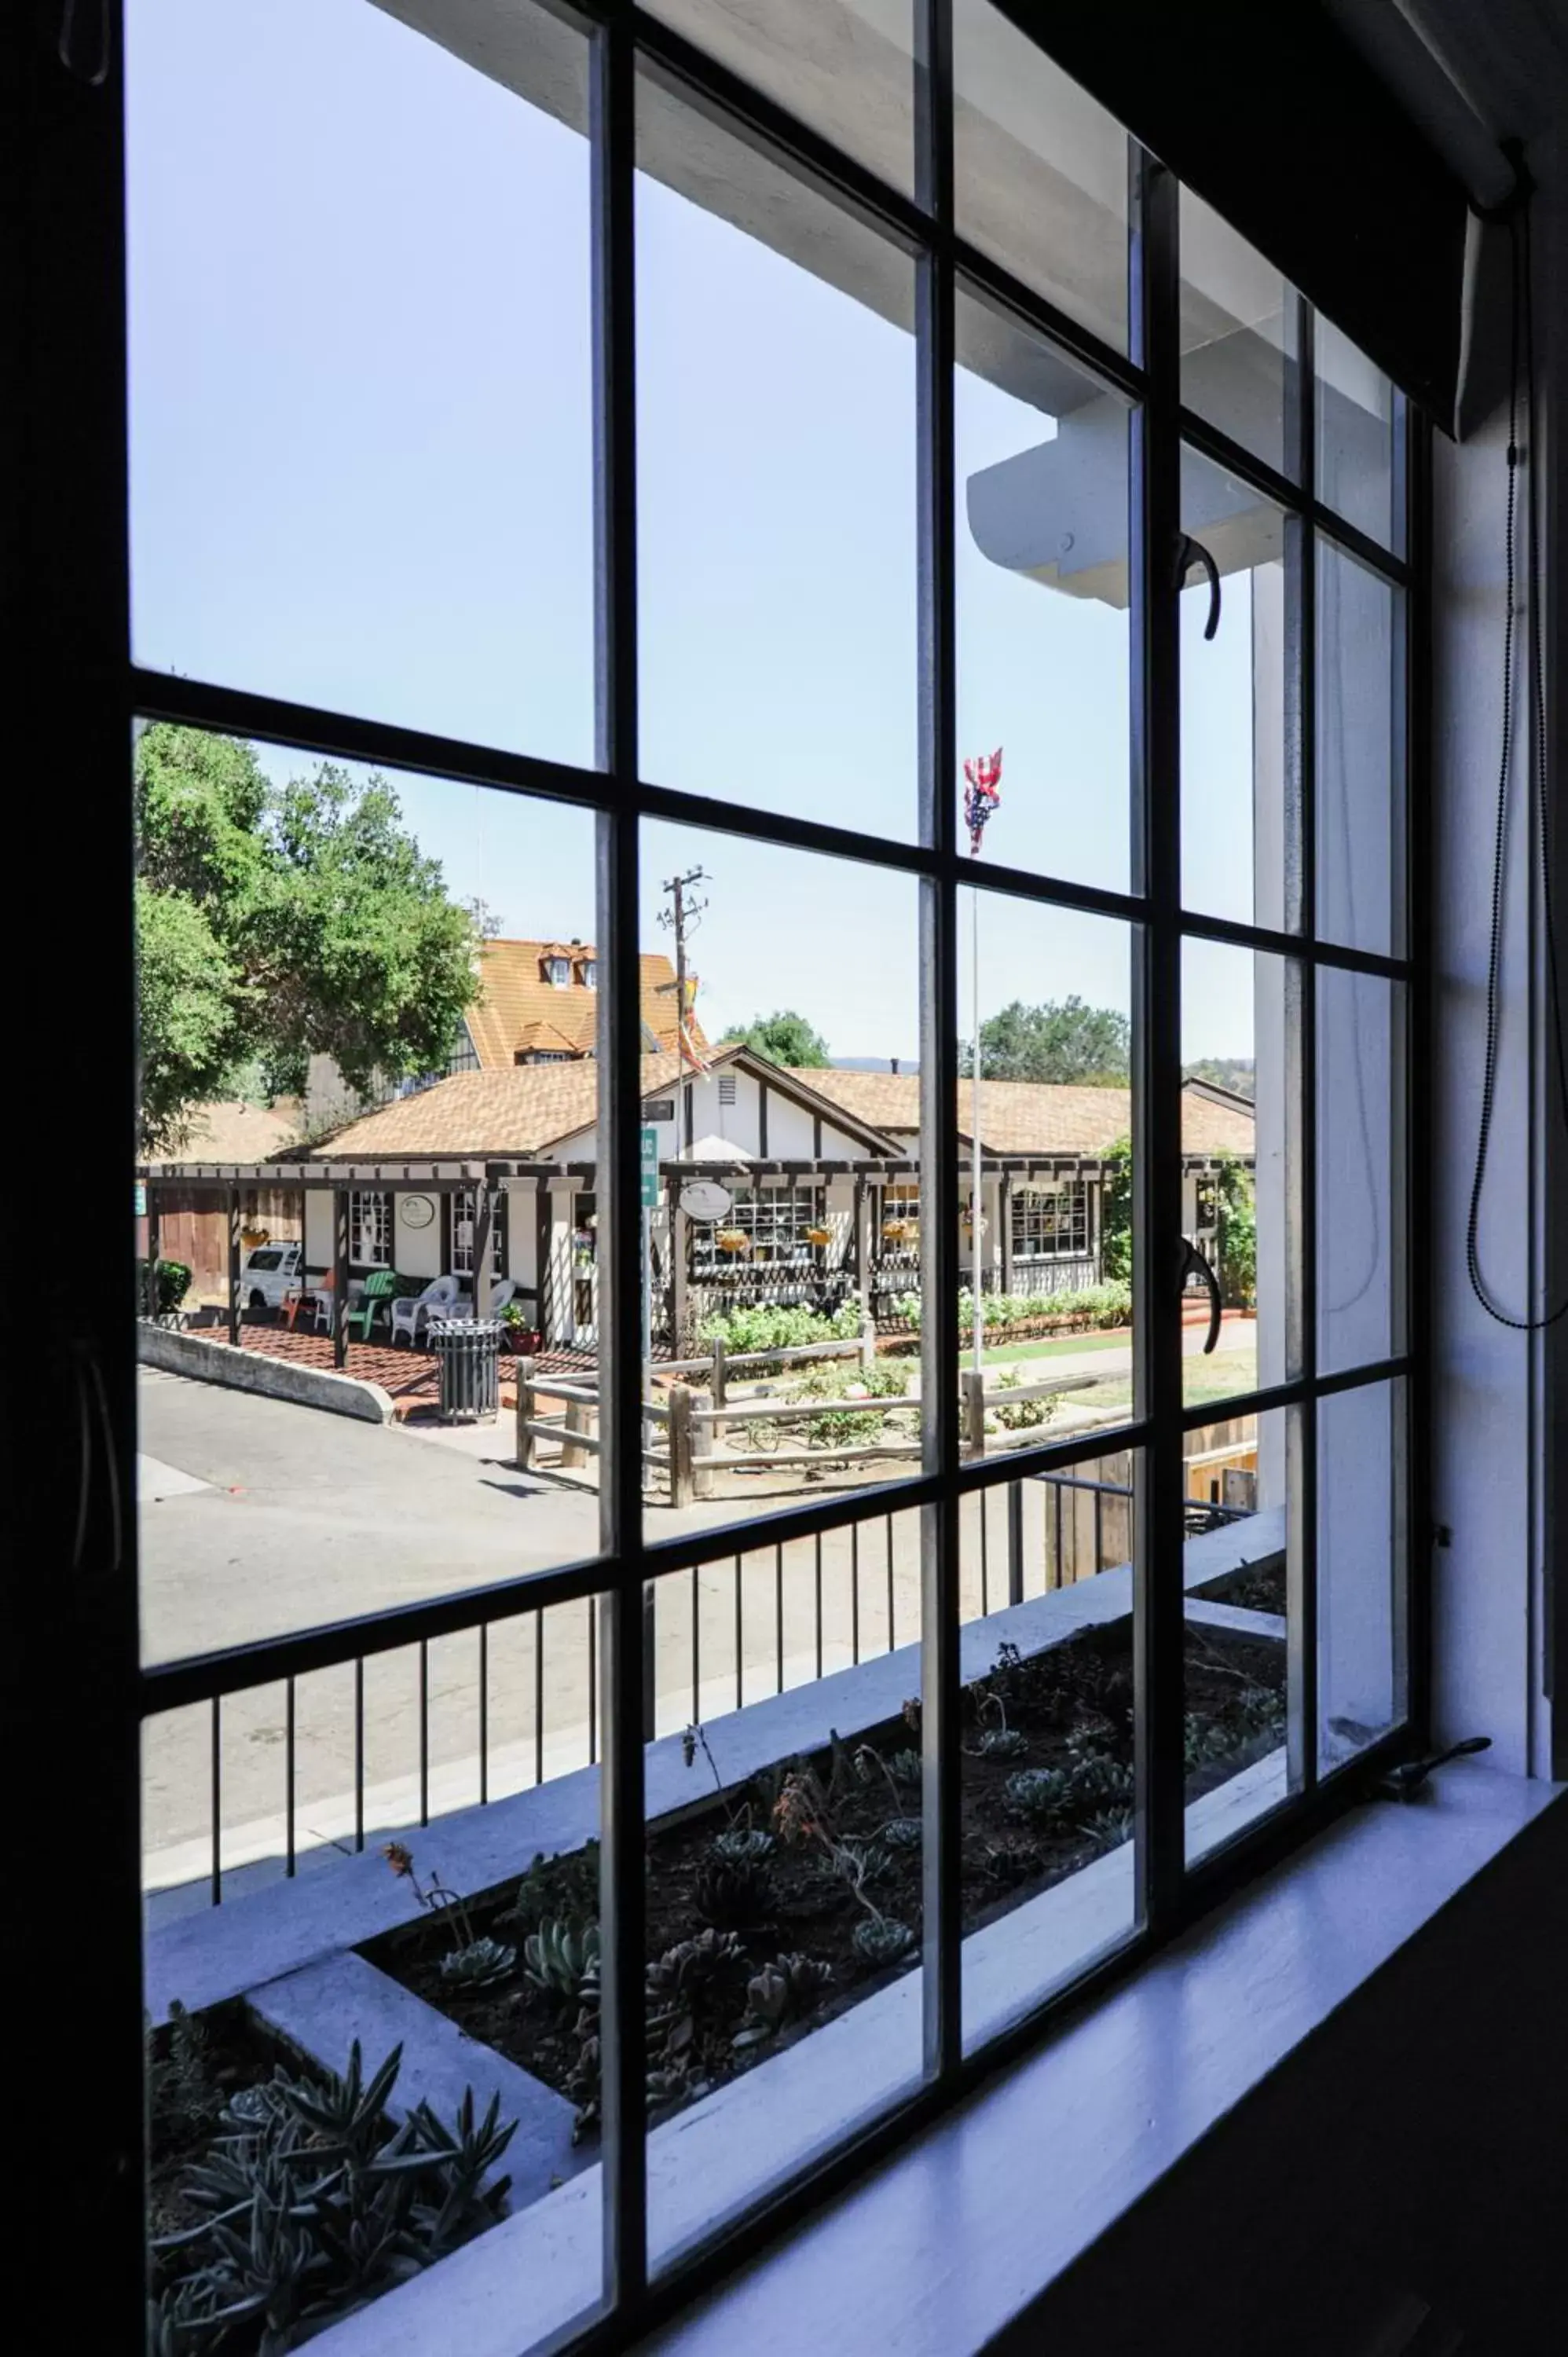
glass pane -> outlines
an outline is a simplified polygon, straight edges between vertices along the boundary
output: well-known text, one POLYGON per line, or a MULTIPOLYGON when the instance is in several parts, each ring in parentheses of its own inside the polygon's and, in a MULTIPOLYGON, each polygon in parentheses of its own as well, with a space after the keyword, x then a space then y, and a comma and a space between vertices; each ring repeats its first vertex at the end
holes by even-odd
MULTIPOLYGON (((142 1148, 146 1160, 139 1393, 141 1610, 148 1660, 202 1652, 595 1555, 599 1540, 594 1489, 519 1468, 515 1400, 523 1370, 564 1378, 580 1346, 569 1275, 574 1138, 594 1124, 597 1087, 593 824, 584 811, 425 777, 380 775, 160 723, 142 730, 134 751, 142 1148), (496 1321, 473 1398, 443 1396, 439 1328, 479 1314, 496 1321), (562 1165, 563 1178, 485 1179, 487 1157, 562 1165), (356 1183, 335 1187, 333 1157, 352 1157, 356 1183)), ((671 1027, 650 968, 649 1019, 671 1027)), ((561 1419, 568 1403, 543 1396, 534 1413, 561 1419)))
POLYGON ((1200 566, 1193 565, 1179 603, 1181 636, 1182 895, 1187 908, 1283 931, 1296 919, 1298 857, 1294 782, 1286 756, 1287 691, 1296 633, 1283 556, 1285 519, 1272 504, 1189 448, 1182 458, 1183 528, 1212 555, 1221 577, 1219 621, 1212 638, 1205 637, 1211 617, 1211 592, 1200 566))
MULTIPOLYGON (((649 11, 859 162, 907 194, 914 186, 914 37, 917 13, 908 0, 799 0, 787 11, 773 10, 749 0, 651 0, 649 11)), ((678 184, 680 158, 671 153, 669 177, 678 184)))
POLYGON ((1401 1381, 1329 1395, 1318 1403, 1318 1577, 1320 1730, 1321 1763, 1326 1771, 1346 1760, 1401 1719, 1405 1712, 1404 1591, 1406 1579, 1405 1388, 1401 1381))
POLYGON ((664 1577, 655 1587, 660 1733, 646 1748, 650 2073, 649 2219, 651 2263, 660 2270, 724 2216, 791 2177, 918 2083, 921 2065, 920 1513, 909 1509, 781 1549, 768 1548, 664 1577))
POLYGON ((1130 1076, 1133 936, 1127 925, 979 888, 960 895, 960 1080, 953 1146, 960 1173, 961 1372, 966 1454, 994 1455, 1122 1422, 1131 1415, 1133 1361, 1131 1308, 1132 1122, 1130 1076), (975 1023, 979 1009, 979 1084, 976 1088, 975 1023))
POLYGON ((1328 1373, 1392 1355, 1402 1347, 1401 1183, 1404 992, 1383 979, 1320 966, 1317 980, 1318 1124, 1317 1128, 1318 1353, 1320 1369, 1328 1373))
POLYGON ((1184 1396, 1189 1406, 1284 1382, 1299 1372, 1299 1106, 1294 1050, 1300 973, 1292 961, 1189 938, 1183 948, 1183 1234, 1216 1277, 1222 1312, 1212 1349, 1212 1291, 1196 1262, 1189 1261, 1184 1297, 1184 1396))
MULTIPOLYGON (((190 2174, 242 2125, 268 2150, 285 2147, 297 2125, 293 2089, 309 2096, 351 2071, 350 2048, 360 2040, 366 2080, 400 2047, 379 2143, 424 2099, 447 2126, 470 2090, 479 2122, 493 2097, 499 2109, 485 2185, 510 2179, 506 2197, 467 2201, 455 2233, 438 2246, 417 2206, 392 2256, 359 2276, 346 2266, 347 2233, 321 2233, 310 2277, 317 2323, 388 2296, 410 2330, 435 2288, 403 2277, 440 2260, 440 2298, 465 2298, 473 2240, 502 2220, 519 2271, 509 2330, 521 2348, 597 2303, 603 2228, 593 2108, 597 2024, 598 1813, 596 1598, 372 1658, 150 1720, 144 1730, 151 2232, 157 2237, 200 2223, 190 2174), (527 1652, 542 1674, 514 1675, 527 1652)), ((154 2262, 155 2298, 175 2312, 204 2265, 229 2300, 242 2290, 234 2254, 217 2233, 161 2253, 154 2262)))
POLYGON ((1317 931, 1326 939, 1384 955, 1401 955, 1404 945, 1405 784, 1402 764, 1403 608, 1400 593, 1359 564, 1320 539, 1317 553, 1317 931))
POLYGON ((1181 395, 1184 403, 1273 467, 1294 477, 1297 471, 1295 440, 1296 300, 1282 274, 1204 201, 1184 187, 1180 195, 1181 395))
POLYGON ((1001 748, 1000 802, 983 839, 985 853, 1004 864, 1117 890, 1129 888, 1128 412, 1122 404, 989 305, 961 289, 956 307, 955 457, 958 490, 955 566, 960 754, 980 759, 1001 748))
MULTIPOLYGON (((645 1525, 650 1537, 705 1523, 752 1520, 823 1491, 910 1477, 920 1463, 919 993, 918 886, 901 874, 650 822, 641 835, 642 959, 674 960, 684 984, 689 1023, 682 1050, 644 1059, 641 1123, 654 1132, 660 1201, 648 1217, 649 1428, 645 1525)), ((576 1275, 585 1307, 593 1281, 591 1236, 576 1275)))
POLYGON ((1316 321, 1317 493, 1322 501, 1378 542, 1402 551, 1403 538, 1394 461, 1398 397, 1389 378, 1321 314, 1316 321))
POLYGON ((1185 1446, 1185 1698, 1187 1857, 1190 1863, 1227 1840, 1286 1797, 1287 1601, 1291 1421, 1296 1411, 1273 1411, 1224 1421, 1187 1434, 1185 1446))
POLYGON ((1133 1503, 1138 1452, 1117 1451, 1053 1472, 970 1493, 961 1506, 962 1655, 961 1841, 963 2034, 966 2050, 980 2046, 1133 1931, 1135 1910, 1133 1837, 1133 1503))
POLYGON ((139 0, 127 10, 128 284, 134 651, 146 666, 585 765, 594 760, 591 330, 585 40, 554 16, 523 4, 508 11, 507 73, 443 11, 438 41, 362 0, 254 0, 214 11, 200 0, 139 0))
POLYGON ((642 773, 660 783, 905 838, 915 833, 917 762, 914 266, 908 256, 644 76, 639 84, 638 308, 639 658, 642 773), (682 157, 694 193, 663 175, 662 157, 682 157))
POLYGON ((960 234, 1108 344, 1125 350, 1127 339, 1127 140, 1119 124, 987 0, 955 0, 953 11, 954 157, 956 218, 960 234))

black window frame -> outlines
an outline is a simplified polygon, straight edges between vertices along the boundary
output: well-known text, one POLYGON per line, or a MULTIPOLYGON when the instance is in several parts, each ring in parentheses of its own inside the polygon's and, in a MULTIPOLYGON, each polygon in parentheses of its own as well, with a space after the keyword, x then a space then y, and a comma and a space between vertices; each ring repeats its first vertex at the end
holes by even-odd
MULTIPOLYGON (((142 1720, 567 1598, 600 1595, 606 1717, 603 1784, 606 2308, 588 2329, 594 2345, 618 2347, 1036 2040, 1066 2006, 1136 1968, 1228 1892, 1349 1804, 1391 1759, 1425 1735, 1425 1112, 1418 1082, 1428 1060, 1424 779, 1428 577, 1429 427, 1401 396, 1405 555, 1397 557, 1319 505, 1315 488, 1313 403, 1302 402, 1294 483, 1181 405, 1176 334, 1176 182, 1129 139, 1131 353, 1101 343, 960 238, 953 223, 950 27, 946 0, 921 9, 922 104, 916 198, 893 190, 643 11, 615 0, 575 18, 590 37, 599 574, 599 767, 560 765, 274 697, 140 670, 131 659, 125 500, 122 9, 64 11, 40 1, 16 15, 24 133, 12 147, 29 199, 18 235, 38 350, 18 365, 16 566, 28 572, 16 641, 32 709, 74 708, 77 770, 105 813, 76 887, 103 966, 129 998, 134 950, 128 791, 133 723, 162 717, 320 754, 575 802, 596 813, 600 952, 600 1322, 609 1338, 603 1427, 612 1478, 604 1485, 600 1554, 486 1592, 392 1609, 219 1655, 141 1664, 134 1575, 133 1057, 127 1034, 104 1115, 125 1144, 105 1156, 106 1232, 115 1266, 87 1304, 42 1279, 43 1312, 66 1342, 68 1397, 102 1403, 70 1554, 79 1582, 113 1578, 113 1601, 84 1630, 73 1601, 44 1596, 18 1609, 18 1659, 81 1647, 79 1692, 99 1705, 91 1760, 60 1782, 76 1835, 92 1842, 107 1928, 91 1958, 106 2031, 92 2065, 102 2158, 83 2162, 108 2220, 91 2294, 123 2337, 141 2313, 139 1863, 132 1792, 142 1720), (966 1469, 960 1457, 956 1399, 929 1375, 957 1362, 961 1174, 955 1154, 925 1157, 918 1223, 928 1243, 926 1451, 919 1474, 883 1494, 842 1495, 776 1517, 770 1541, 849 1524, 889 1501, 922 1516, 922 1738, 926 1753, 925 2082, 854 2143, 650 2283, 641 2006, 645 1584, 656 1573, 718 1557, 734 1544, 734 1527, 675 1542, 643 1534, 637 1351, 641 1027, 638 823, 674 820, 896 869, 918 880, 922 911, 921 1093, 929 1136, 951 1130, 957 1036, 957 894, 976 880, 958 838, 953 617, 953 303, 960 279, 1132 403, 1134 885, 1126 894, 993 867, 986 888, 1122 919, 1139 930, 1133 1242, 1139 1386, 1132 1418, 1108 1444, 1142 1452, 1135 1568, 1137 1928, 1118 1950, 979 2053, 965 2053, 961 2030, 959 1881, 958 1505, 965 1491, 1097 1452, 1072 1443, 966 1469), (920 425, 921 831, 908 845, 733 804, 716 804, 642 780, 638 766, 635 321, 635 80, 641 65, 874 222, 915 256, 920 425), (1407 1397, 1406 1717, 1350 1766, 1316 1774, 1316 1617, 1310 1577, 1292 1598, 1293 1739, 1304 1788, 1258 1825, 1189 1867, 1184 1861, 1182 1764, 1182 1439, 1215 1418, 1182 1404, 1180 1301, 1168 1244, 1181 1231, 1179 979, 1184 939, 1278 952, 1300 969, 1294 1042, 1305 1280, 1300 1373, 1226 1412, 1311 1406, 1319 1397, 1399 1379, 1407 1397), (1305 921, 1298 934, 1184 911, 1179 899, 1178 460, 1185 441, 1276 502, 1290 517, 1300 628, 1294 756, 1300 787, 1305 921), (1387 958, 1318 941, 1313 930, 1313 578, 1320 534, 1405 593, 1405 871, 1404 953, 1387 958), (1315 1256, 1316 989, 1319 966, 1406 985, 1405 1348, 1395 1359, 1321 1377, 1310 1279, 1315 1256)), ((1303 1416, 1294 1483, 1305 1562, 1313 1562, 1314 1419, 1303 1416)), ((1312 314, 1300 303, 1300 365, 1309 370, 1312 314)))

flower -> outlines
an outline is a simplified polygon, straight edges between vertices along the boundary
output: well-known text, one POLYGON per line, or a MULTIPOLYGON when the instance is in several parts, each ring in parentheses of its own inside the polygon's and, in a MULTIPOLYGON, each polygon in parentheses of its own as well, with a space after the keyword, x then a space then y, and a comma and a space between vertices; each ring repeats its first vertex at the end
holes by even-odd
POLYGON ((412 1877, 413 1869, 413 1855, 406 1846, 394 1841, 384 1846, 382 1854, 395 1874, 400 1878, 412 1877))

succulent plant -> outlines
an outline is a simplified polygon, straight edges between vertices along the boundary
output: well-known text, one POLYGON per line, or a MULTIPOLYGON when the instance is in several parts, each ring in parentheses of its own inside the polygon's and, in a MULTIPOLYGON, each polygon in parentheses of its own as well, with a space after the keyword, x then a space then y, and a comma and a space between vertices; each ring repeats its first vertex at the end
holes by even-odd
POLYGON ((982 1729, 975 1746, 978 1756, 993 1760, 1015 1760, 1027 1755, 1027 1739, 1020 1730, 1004 1726, 982 1729))
POLYGON ((1086 1822, 1084 1831, 1098 1852, 1106 1852, 1122 1845, 1133 1837, 1135 1816, 1130 1807, 1100 1812, 1086 1822))
POLYGON ((1045 1862, 1038 1848, 1026 1842, 1005 1842, 999 1844, 986 1844, 980 1863, 987 1877, 1003 1888, 1013 1888, 1041 1870, 1045 1862))
POLYGON ((711 1855, 698 1868, 693 1882, 693 1907, 700 1921, 717 1929, 747 1928, 766 1920, 772 1902, 772 1880, 766 1857, 748 1857, 732 1859, 711 1855))
POLYGON ((447 1953, 440 1959, 439 1971, 442 1981, 454 1987, 478 1988, 493 1985, 510 1975, 517 1962, 517 1950, 513 1945, 500 1943, 491 1938, 483 1937, 464 1947, 447 1953))
POLYGON ((891 1918, 873 1916, 857 1924, 851 1943, 861 1959, 875 1965, 886 1965, 901 1960, 915 1948, 915 1935, 908 1926, 891 1918))
POLYGON ((897 1784, 908 1787, 919 1787, 923 1771, 921 1755, 917 1749, 906 1748, 894 1752, 886 1761, 887 1770, 897 1784))
POLYGON ((767 1860, 773 1855, 776 1846, 774 1835, 763 1828, 741 1826, 731 1828, 715 1835, 709 1846, 709 1855, 714 1859, 729 1864, 755 1863, 767 1860))
POLYGON ((798 1953, 780 1956, 763 1967, 747 1984, 748 2017, 746 2024, 731 2043, 741 2051, 771 2037, 785 2021, 801 2017, 813 2004, 832 1978, 832 1965, 798 1953))
POLYGON ((1135 1786, 1133 1768, 1103 1753, 1092 1753, 1076 1758, 1069 1772, 1070 1805, 1075 1809, 1091 1809, 1101 1806, 1119 1806, 1130 1802, 1135 1786))
POLYGON ((518 1925, 523 1932, 533 1931, 549 1919, 576 1919, 586 1922, 595 1919, 599 1902, 599 1844, 591 1839, 579 1849, 552 1857, 538 1852, 519 1884, 516 1898, 506 1920, 518 1925))
POLYGON ((878 1830, 875 1840, 889 1851, 918 1849, 923 1838, 923 1823, 918 1817, 901 1815, 886 1821, 878 1830))
POLYGON ((547 1919, 523 1943, 524 1975, 536 1986, 566 2001, 597 2002, 600 1953, 598 1923, 569 1919, 547 1919))
POLYGON ((745 1953, 734 1932, 712 1928, 671 1948, 646 1967, 646 2007, 650 2050, 660 2046, 662 2061, 675 2065, 693 2040, 699 2018, 713 2013, 730 1994, 746 1967, 745 1953))
POLYGON ((500 2120, 499 2096, 479 2119, 469 2090, 449 2125, 421 2102, 392 2129, 387 2111, 402 2059, 398 2049, 367 2079, 357 2042, 342 2078, 294 2076, 280 2065, 271 2081, 236 2093, 203 2160, 188 2167, 179 2191, 199 2222, 156 2243, 147 2345, 156 2357, 180 2357, 242 2344, 230 2337, 235 2325, 249 2320, 246 2348, 292 2349, 494 2223, 505 2210, 510 2180, 495 2172, 515 2126, 500 2120))
POLYGON ((1005 1803, 1015 1813, 1031 1819, 1043 1820, 1060 1815, 1068 1808, 1069 1798, 1069 1775, 1056 1769, 1032 1768, 1016 1770, 1007 1778, 1004 1788, 1005 1803))
POLYGON ((1184 1727, 1184 1752, 1186 1768, 1190 1771, 1208 1762, 1227 1756, 1235 1747, 1235 1738, 1220 1722, 1200 1713, 1187 1713, 1184 1727))

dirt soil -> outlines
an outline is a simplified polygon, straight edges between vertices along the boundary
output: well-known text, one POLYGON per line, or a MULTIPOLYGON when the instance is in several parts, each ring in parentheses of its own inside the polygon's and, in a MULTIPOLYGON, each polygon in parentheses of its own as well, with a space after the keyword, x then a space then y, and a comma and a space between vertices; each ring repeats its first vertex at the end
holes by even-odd
MULTIPOLYGON (((741 1952, 695 2012, 688 2100, 860 2000, 918 1960, 921 1848, 883 1846, 865 1895, 879 1913, 907 1926, 916 1943, 902 1964, 874 1965, 854 1946, 854 1932, 869 1915, 832 1867, 824 1840, 808 1831, 785 1839, 779 1803, 789 1769, 811 1768, 811 1817, 841 1841, 871 1842, 892 1819, 918 1815, 918 1783, 903 1781, 918 1739, 918 1705, 911 1698, 905 1714, 834 1749, 827 1749, 654 1824, 648 1839, 648 1956, 650 1962, 705 1930, 702 1881, 714 1835, 744 1827, 775 1834, 753 1906, 722 1914, 721 1928, 736 1932, 741 1952), (747 2019, 746 1979, 768 1961, 796 1953, 824 1963, 831 1977, 804 2018, 769 2040, 737 2050, 731 2042, 747 2019)), ((1132 1695, 1130 1636, 1126 1624, 998 1668, 965 1692, 966 1735, 961 1782, 961 1878, 964 1928, 972 1931, 1064 1878, 1131 1835, 1132 1695), (1104 1790, 1044 1819, 1025 1816, 1007 1785, 1019 1770, 1061 1770, 1092 1754, 1104 1790), (981 1746, 1004 1727, 1019 1749, 1004 1757, 983 1756, 981 1746)), ((593 1857, 557 1860, 467 1905, 474 1932, 518 1948, 518 1969, 492 1987, 456 1993, 440 1977, 440 1956, 459 1943, 447 1922, 426 1916, 369 1944, 361 1953, 477 2038, 564 2093, 585 2033, 582 2007, 534 1986, 522 1973, 523 1941, 542 1917, 595 1912, 593 1857)), ((1189 1631, 1187 1642, 1187 1800, 1225 1781, 1283 1739, 1284 1649, 1223 1631, 1189 1631)))

